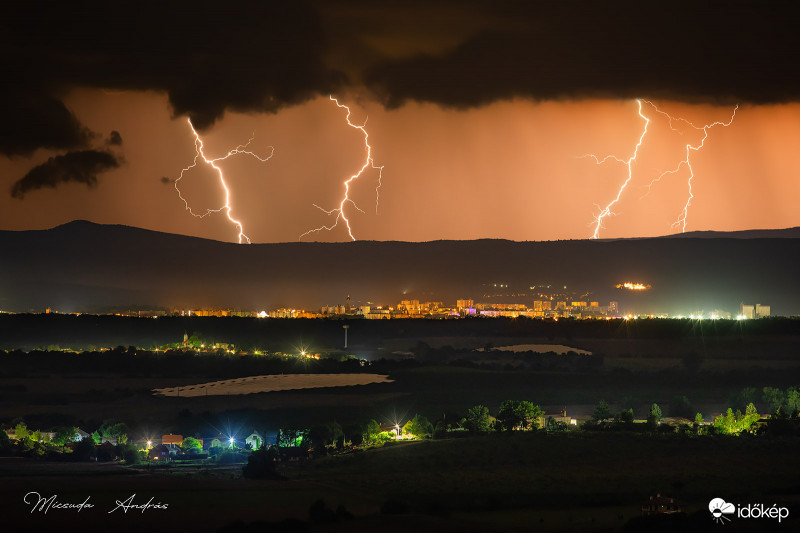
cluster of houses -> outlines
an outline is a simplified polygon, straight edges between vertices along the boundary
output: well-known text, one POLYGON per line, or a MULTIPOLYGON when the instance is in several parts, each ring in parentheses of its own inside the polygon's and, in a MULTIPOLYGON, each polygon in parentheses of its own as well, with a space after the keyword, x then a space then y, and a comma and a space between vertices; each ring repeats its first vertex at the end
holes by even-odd
POLYGON ((220 434, 216 436, 195 439, 200 447, 187 450, 183 449, 184 436, 173 434, 162 435, 160 444, 150 440, 137 442, 143 449, 147 450, 149 458, 153 460, 169 460, 178 457, 189 459, 197 459, 207 457, 216 450, 221 451, 225 449, 243 448, 255 451, 268 444, 264 437, 255 430, 242 440, 220 434))
MULTIPOLYGON (((266 439, 256 430, 243 439, 238 439, 234 437, 227 437, 221 434, 216 436, 196 439, 201 447, 193 453, 183 449, 184 437, 180 435, 172 434, 163 435, 158 443, 155 439, 141 439, 129 442, 138 448, 147 450, 150 458, 155 460, 173 458, 179 455, 184 456, 208 456, 215 447, 220 450, 235 448, 257 450, 268 444, 266 439)), ((76 428, 71 444, 77 443, 87 439, 92 439, 93 435, 80 428, 76 428)), ((99 436, 100 442, 96 445, 117 447, 119 440, 115 437, 99 436)), ((50 442, 55 438, 56 432, 38 431, 38 441, 43 442, 50 442)), ((12 427, 5 430, 10 440, 15 441, 20 440, 20 436, 16 434, 16 430, 12 427)), ((275 434, 266 436, 274 442, 275 434)))
MULTIPOLYGON (((76 432, 72 440, 74 442, 79 442, 86 438, 91 438, 92 434, 88 433, 80 428, 76 428, 76 432)), ((39 431, 39 440, 43 442, 51 442, 55 437, 55 432, 39 431)), ((19 437, 16 433, 16 429, 12 427, 5 430, 5 431, 11 441, 18 441, 19 437)), ((105 438, 101 440, 101 444, 108 442, 114 445, 117 445, 117 438, 105 438)))

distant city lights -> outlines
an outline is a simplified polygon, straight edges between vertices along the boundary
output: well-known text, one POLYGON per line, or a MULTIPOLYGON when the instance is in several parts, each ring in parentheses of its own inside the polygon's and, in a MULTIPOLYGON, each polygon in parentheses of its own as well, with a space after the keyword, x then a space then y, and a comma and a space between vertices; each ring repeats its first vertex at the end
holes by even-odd
MULTIPOLYGON (((409 298, 400 300, 396 305, 377 305, 373 302, 353 303, 348 295, 345 304, 328 305, 315 309, 280 308, 260 311, 225 308, 205 308, 190 310, 153 308, 110 313, 117 316, 158 317, 178 316, 207 317, 257 317, 263 319, 336 319, 361 318, 370 320, 435 318, 440 319, 465 318, 525 318, 558 320, 562 318, 579 319, 647 319, 662 318, 701 320, 761 319, 773 316, 770 304, 740 302, 738 313, 715 306, 707 310, 695 308, 691 313, 682 312, 675 314, 658 310, 634 309, 632 305, 643 306, 643 302, 625 301, 622 294, 605 305, 589 291, 561 292, 560 287, 549 291, 544 285, 532 285, 534 293, 483 294, 484 301, 468 298, 458 299, 454 302, 430 301, 409 298)), ((242 354, 246 353, 232 344, 193 337, 191 342, 186 334, 182 346, 177 347, 242 354)), ((628 281, 612 286, 617 288, 640 293, 651 289, 652 285, 638 281, 628 281)), ((295 346, 293 353, 305 358, 317 358, 316 350, 302 343, 295 346)), ((58 310, 47 309, 49 313, 60 314, 58 310)), ((504 282, 497 287, 508 287, 504 282)), ((159 352, 167 347, 156 347, 159 352)), ((346 322, 342 328, 351 327, 346 322)))

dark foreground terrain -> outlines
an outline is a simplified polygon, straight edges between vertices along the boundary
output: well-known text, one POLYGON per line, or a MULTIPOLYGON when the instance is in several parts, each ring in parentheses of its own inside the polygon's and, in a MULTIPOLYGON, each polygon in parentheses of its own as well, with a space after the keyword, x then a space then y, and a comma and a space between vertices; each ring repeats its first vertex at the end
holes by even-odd
MULTIPOLYGON (((727 409, 754 402, 760 413, 771 412, 760 391, 766 386, 786 390, 800 383, 797 321, 706 322, 684 321, 541 322, 524 320, 450 321, 391 321, 387 324, 354 323, 350 329, 363 335, 348 352, 325 340, 339 335, 339 321, 158 320, 99 317, 0 317, 4 331, 26 337, 36 332, 49 344, 90 343, 111 336, 124 346, 96 352, 0 351, 0 423, 12 426, 22 418, 32 430, 70 424, 92 430, 108 419, 126 423, 131 441, 172 432, 200 437, 233 428, 246 434, 256 427, 266 435, 282 428, 306 428, 335 421, 347 430, 374 419, 384 424, 402 423, 419 412, 432 422, 458 425, 470 407, 483 404, 495 415, 503 400, 529 400, 553 415, 566 407, 569 415, 586 420, 602 399, 610 403, 613 414, 631 407, 637 420, 645 418, 654 402, 663 406, 665 416, 673 416, 673 399, 684 396, 709 421, 727 409), (169 397, 153 395, 152 389, 268 373, 337 371, 387 374, 393 382, 354 387, 260 393, 241 396, 169 397), (166 354, 137 347, 136 335, 157 326, 170 335, 185 328, 206 336, 240 335, 236 342, 261 342, 278 350, 300 333, 331 350, 329 359, 181 352, 166 354), (591 351, 593 355, 492 352, 491 347, 527 343, 559 344, 591 351)), ((510 432, 479 436, 457 431, 442 439, 389 443, 384 447, 279 464, 277 479, 242 479, 241 465, 182 466, 166 469, 106 463, 68 463, 17 457, 0 457, 0 515, 4 527, 27 531, 433 531, 706 531, 715 527, 733 531, 795 530, 800 516, 800 441, 796 429, 784 433, 731 436, 653 431, 510 432), (787 507, 791 516, 783 521, 737 519, 723 526, 714 524, 707 505, 713 497, 736 503, 787 507), (93 502, 94 509, 34 511, 22 499, 31 491, 68 503, 93 502), (641 505, 657 494, 674 499, 683 512, 673 516, 642 517, 641 505), (164 503, 168 508, 107 512, 134 495, 134 504, 164 503)))
POLYGON ((257 481, 242 479, 235 468, 216 470, 191 468, 155 471, 104 464, 35 463, 22 459, 0 459, 0 508, 4 525, 27 530, 96 531, 171 531, 182 529, 197 531, 536 531, 620 530, 625 531, 707 531, 716 526, 706 506, 713 497, 723 497, 727 502, 776 504, 790 509, 790 518, 783 521, 733 519, 726 531, 795 531, 800 515, 800 486, 795 475, 800 469, 797 439, 717 438, 583 433, 562 435, 518 434, 403 443, 349 455, 324 458, 278 469, 285 479, 257 481), (79 503, 89 498, 96 507, 80 511, 60 509, 32 513, 22 498, 31 490, 66 502, 79 503), (683 514, 644 519, 640 506, 658 493, 676 500, 683 514), (164 502, 169 508, 108 512, 135 493, 134 503, 164 502))

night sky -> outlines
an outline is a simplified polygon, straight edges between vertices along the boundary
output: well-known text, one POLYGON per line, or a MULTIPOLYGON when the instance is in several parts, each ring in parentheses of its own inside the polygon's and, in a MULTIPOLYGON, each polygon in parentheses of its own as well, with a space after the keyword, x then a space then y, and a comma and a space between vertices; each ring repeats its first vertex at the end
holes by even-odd
MULTIPOLYGON (((238 231, 222 212, 200 219, 190 216, 173 183, 196 156, 190 117, 204 142, 206 156, 218 157, 253 138, 247 149, 263 157, 275 149, 266 163, 240 153, 220 163, 230 192, 232 217, 240 221, 253 242, 296 241, 307 230, 334 223, 344 192, 343 182, 365 164, 364 134, 347 124, 345 111, 328 99, 331 94, 352 108, 351 121, 360 126, 366 120, 374 165, 383 166, 380 188, 377 171, 369 168, 351 184, 351 203, 344 203, 353 234, 357 239, 424 241, 437 239, 505 238, 515 240, 579 239, 593 236, 596 217, 614 198, 629 174, 625 164, 610 161, 599 167, 587 154, 631 159, 646 122, 638 114, 637 97, 695 125, 669 118, 644 101, 642 111, 651 120, 632 165, 632 179, 605 219, 599 237, 655 236, 681 232, 676 224, 689 196, 689 167, 677 165, 704 137, 703 124, 720 123, 708 130, 703 149, 691 152, 692 194, 685 230, 740 230, 800 226, 797 150, 800 143, 800 40, 796 36, 800 7, 795 2, 19 2, 0 6, 0 230, 44 229, 79 218, 235 242, 238 231), (647 188, 664 171, 678 169, 647 188)), ((208 165, 187 172, 179 183, 184 196, 197 213, 225 205, 224 190, 208 165)), ((312 233, 302 240, 350 240, 343 223, 331 231, 312 233)))

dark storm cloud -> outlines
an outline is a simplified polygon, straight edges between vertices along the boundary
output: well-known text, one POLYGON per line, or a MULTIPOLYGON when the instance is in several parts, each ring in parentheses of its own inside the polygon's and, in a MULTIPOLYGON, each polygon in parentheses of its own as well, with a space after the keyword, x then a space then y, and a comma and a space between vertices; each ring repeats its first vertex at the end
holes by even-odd
POLYGON ((35 93, 35 88, 18 87, 14 89, 7 87, 3 88, 0 80, 0 99, 3 103, 3 110, 0 116, 0 154, 7 156, 30 155, 38 148, 65 149, 87 146, 92 135, 64 105, 61 101, 51 96, 35 93))
POLYGON ((505 25, 479 31, 444 53, 389 59, 369 67, 363 78, 387 105, 396 106, 407 100, 432 102, 459 107, 467 107, 515 97, 546 99, 593 97, 664 97, 687 101, 768 103, 800 99, 800 76, 796 67, 800 62, 800 39, 796 38, 800 9, 796 2, 758 2, 754 1, 692 2, 671 1, 667 2, 558 2, 492 3, 491 14, 505 19, 505 25))
POLYGON ((249 2, 228 4, 216 1, 119 3, 97 2, 5 2, 0 9, 0 94, 11 118, 0 120, 0 154, 28 154, 38 147, 71 149, 86 146, 87 132, 60 101, 61 94, 75 86, 166 91, 175 114, 188 114, 199 128, 208 127, 227 110, 252 111, 275 111, 284 106, 300 102, 336 88, 343 77, 323 64, 324 34, 314 10, 303 2, 249 2))
POLYGON ((57 89, 77 85, 130 89, 166 90, 176 113, 188 113, 200 127, 211 125, 226 109, 274 111, 285 105, 301 101, 313 94, 331 89, 338 76, 323 65, 321 58, 324 48, 323 33, 313 9, 301 2, 251 2, 224 4, 217 1, 178 1, 157 3, 59 2, 38 6, 36 2, 15 2, 0 9, 4 70, 14 79, 24 79, 29 86, 57 89))
POLYGON ((107 144, 111 146, 120 146, 124 143, 121 136, 120 133, 115 130, 112 130, 107 140, 107 144))
POLYGON ((592 96, 661 96, 688 101, 732 102, 776 102, 800 99, 800 39, 795 38, 800 5, 786 1, 596 1, 422 2, 384 3, 355 0, 336 2, 269 1, 231 2, 182 0, 167 2, 4 2, 0 9, 0 91, 6 112, 0 123, 0 155, 30 154, 37 147, 73 149, 86 147, 90 134, 61 103, 61 97, 73 87, 166 91, 175 115, 188 114, 199 128, 208 128, 228 110, 272 112, 314 97, 351 88, 363 88, 391 106, 412 100, 466 107, 514 97, 546 99, 592 96))
POLYGON ((46 187, 54 188, 61 184, 70 182, 86 184, 90 188, 96 186, 100 173, 119 167, 120 161, 118 157, 110 152, 94 150, 71 151, 65 154, 49 158, 46 162, 35 167, 13 185, 10 192, 13 197, 22 199, 28 192, 46 187))

